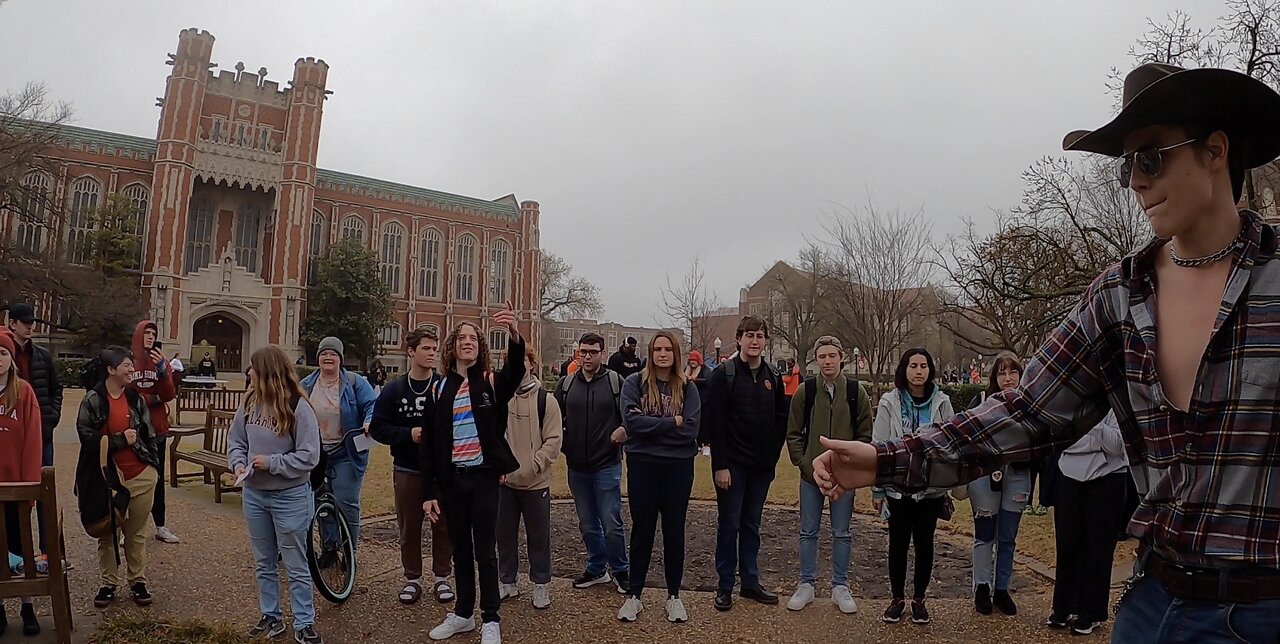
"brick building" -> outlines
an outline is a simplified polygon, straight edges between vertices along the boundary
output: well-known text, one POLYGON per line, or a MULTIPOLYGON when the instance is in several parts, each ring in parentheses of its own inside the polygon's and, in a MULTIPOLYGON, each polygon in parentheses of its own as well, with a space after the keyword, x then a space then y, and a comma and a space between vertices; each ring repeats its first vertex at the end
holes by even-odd
MULTIPOLYGON (((525 337, 538 337, 539 204, 509 195, 489 201, 318 168, 316 163, 327 85, 328 64, 315 58, 298 58, 287 88, 237 63, 234 70, 213 71, 213 35, 191 28, 181 32, 160 107, 157 138, 151 139, 68 126, 61 129, 61 144, 44 155, 51 172, 35 169, 24 177, 25 186, 62 205, 48 228, 28 225, 12 217, 0 222, 0 240, 76 263, 76 243, 93 223, 86 215, 100 207, 110 193, 126 195, 144 212, 141 286, 151 317, 160 325, 162 341, 189 356, 190 346, 204 340, 219 347, 218 369, 238 372, 246 366, 249 352, 273 343, 296 355, 302 351, 301 333, 311 263, 338 239, 357 238, 379 256, 382 277, 394 293, 394 324, 382 332, 389 367, 405 364, 398 346, 404 332, 421 324, 446 329, 462 319, 482 319, 512 300, 525 337)), ((58 320, 57 302, 40 302, 41 318, 58 320)), ((491 344, 505 347, 505 331, 489 331, 491 344)))
POLYGON ((599 334, 605 341, 605 353, 611 355, 617 351, 628 336, 635 337, 638 342, 637 353, 642 357, 647 356, 649 342, 658 331, 667 330, 684 339, 684 333, 675 328, 665 329, 650 327, 628 326, 614 322, 603 322, 586 319, 571 319, 563 321, 547 320, 543 322, 541 355, 546 366, 558 365, 572 356, 579 338, 589 332, 599 334))

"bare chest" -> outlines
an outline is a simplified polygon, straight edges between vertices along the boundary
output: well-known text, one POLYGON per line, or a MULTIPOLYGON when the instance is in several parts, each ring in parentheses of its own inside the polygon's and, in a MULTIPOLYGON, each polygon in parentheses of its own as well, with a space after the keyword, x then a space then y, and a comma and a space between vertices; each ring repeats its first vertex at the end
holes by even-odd
POLYGON ((1188 410, 1195 388, 1196 378, 1212 333, 1221 304, 1230 267, 1226 262, 1201 270, 1180 270, 1176 268, 1158 270, 1159 284, 1156 300, 1157 334, 1156 369, 1167 399, 1180 410, 1188 410))

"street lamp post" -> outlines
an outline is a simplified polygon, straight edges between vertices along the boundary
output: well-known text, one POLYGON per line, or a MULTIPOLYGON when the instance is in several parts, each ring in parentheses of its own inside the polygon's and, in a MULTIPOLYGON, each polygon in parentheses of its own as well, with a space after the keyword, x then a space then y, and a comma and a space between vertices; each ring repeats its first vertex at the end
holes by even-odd
POLYGON ((714 345, 716 360, 716 364, 719 365, 721 358, 721 354, 722 342, 720 338, 716 337, 714 341, 714 345))
POLYGON ((860 350, 856 347, 852 349, 853 358, 854 374, 855 378, 858 376, 860 367, 860 350))

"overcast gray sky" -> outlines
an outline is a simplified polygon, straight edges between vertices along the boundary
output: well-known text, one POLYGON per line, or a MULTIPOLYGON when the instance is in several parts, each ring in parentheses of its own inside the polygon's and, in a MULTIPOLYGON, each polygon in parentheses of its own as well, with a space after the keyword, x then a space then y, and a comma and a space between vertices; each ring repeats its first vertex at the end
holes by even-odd
POLYGON ((1011 207, 1021 198, 1020 172, 1042 155, 1058 154, 1063 133, 1104 123, 1113 106, 1103 86, 1110 66, 1128 67, 1127 49, 1152 17, 1180 8, 1204 25, 1224 12, 1220 2, 1135 0, 895 2, 599 1, 326 2, 10 0, 0 10, 0 91, 16 89, 29 80, 45 81, 54 96, 74 104, 76 125, 154 137, 167 65, 181 28, 196 26, 216 35, 213 60, 229 70, 240 60, 284 84, 298 56, 323 57, 331 66, 319 162, 324 167, 484 198, 513 194, 542 203, 542 247, 565 257, 601 288, 609 319, 632 324, 651 324, 666 272, 678 279, 695 253, 702 257, 709 281, 727 304, 775 260, 792 258, 834 203, 856 206, 870 196, 881 208, 922 208, 940 236, 959 231, 964 214, 989 224, 991 209, 1011 207))

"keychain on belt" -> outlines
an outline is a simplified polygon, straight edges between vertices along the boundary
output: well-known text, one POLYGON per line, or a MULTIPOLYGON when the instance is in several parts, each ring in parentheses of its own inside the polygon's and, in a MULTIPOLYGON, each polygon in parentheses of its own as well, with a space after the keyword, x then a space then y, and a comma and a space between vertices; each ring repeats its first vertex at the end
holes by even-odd
POLYGON ((1127 595, 1145 576, 1145 569, 1148 558, 1151 554, 1152 550, 1149 548, 1143 548, 1134 564, 1133 571, 1129 577, 1125 579, 1115 601, 1113 608, 1113 612, 1118 612, 1119 608, 1127 595))

